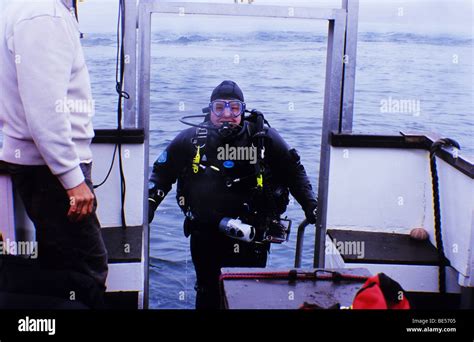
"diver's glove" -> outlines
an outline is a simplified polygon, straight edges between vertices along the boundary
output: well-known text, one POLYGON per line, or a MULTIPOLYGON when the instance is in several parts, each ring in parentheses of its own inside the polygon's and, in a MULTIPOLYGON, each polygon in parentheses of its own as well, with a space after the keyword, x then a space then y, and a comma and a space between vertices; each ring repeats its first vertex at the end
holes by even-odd
POLYGON ((148 223, 152 222, 154 218, 155 212, 157 208, 165 196, 165 194, 162 190, 154 188, 149 189, 148 206, 148 223))
POLYGON ((150 223, 153 221, 156 209, 157 209, 159 203, 152 197, 149 197, 148 200, 148 223, 150 223))
POLYGON ((309 224, 314 224, 316 223, 317 211, 317 204, 315 205, 313 205, 305 210, 304 209, 306 219, 309 224))

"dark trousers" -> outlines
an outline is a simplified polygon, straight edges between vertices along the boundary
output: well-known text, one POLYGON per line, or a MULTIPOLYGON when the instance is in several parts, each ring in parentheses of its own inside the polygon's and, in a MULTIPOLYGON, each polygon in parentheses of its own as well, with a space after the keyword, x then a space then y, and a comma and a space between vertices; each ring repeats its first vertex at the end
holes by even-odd
MULTIPOLYGON (((96 215, 97 201, 95 201, 93 214, 79 222, 72 222, 66 217, 70 206, 67 192, 62 186, 57 177, 52 174, 47 166, 25 166, 13 164, 7 164, 7 168, 12 178, 14 189, 22 199, 28 215, 35 225, 36 235, 36 240, 38 244, 38 261, 45 269, 60 270, 68 270, 82 274, 93 279, 98 288, 103 293, 105 289, 105 285, 108 269, 106 249, 102 238, 100 224, 96 215)), ((81 164, 86 183, 93 193, 93 188, 91 180, 91 164, 81 164)))
POLYGON ((194 230, 191 236, 191 254, 196 273, 197 281, 196 288, 196 309, 217 309, 221 308, 221 298, 219 278, 221 267, 265 267, 269 248, 269 244, 261 244, 249 243, 230 238, 218 232, 216 227, 215 232, 210 233, 203 230, 194 230))

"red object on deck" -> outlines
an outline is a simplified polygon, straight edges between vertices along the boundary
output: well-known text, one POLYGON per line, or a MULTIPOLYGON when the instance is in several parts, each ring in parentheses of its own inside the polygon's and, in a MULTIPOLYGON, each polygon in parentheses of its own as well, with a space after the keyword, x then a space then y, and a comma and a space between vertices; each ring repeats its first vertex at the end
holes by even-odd
POLYGON ((406 297, 405 291, 402 288, 398 283, 383 273, 378 274, 369 278, 355 296, 352 307, 354 309, 410 309, 410 305, 406 297))

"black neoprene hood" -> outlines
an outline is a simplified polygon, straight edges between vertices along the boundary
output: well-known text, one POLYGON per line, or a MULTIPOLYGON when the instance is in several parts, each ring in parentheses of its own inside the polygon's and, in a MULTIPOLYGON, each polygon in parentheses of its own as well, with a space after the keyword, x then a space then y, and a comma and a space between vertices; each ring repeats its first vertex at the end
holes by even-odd
POLYGON ((217 99, 237 99, 244 102, 244 96, 242 91, 238 85, 234 82, 230 80, 225 80, 216 87, 212 92, 210 100, 211 102, 217 99))

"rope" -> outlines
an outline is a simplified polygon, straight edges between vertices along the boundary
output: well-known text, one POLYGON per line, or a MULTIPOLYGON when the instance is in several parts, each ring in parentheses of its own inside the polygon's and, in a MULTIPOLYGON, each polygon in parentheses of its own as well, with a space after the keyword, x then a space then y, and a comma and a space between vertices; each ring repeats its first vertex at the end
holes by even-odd
MULTIPOLYGON (((125 67, 125 52, 124 48, 125 28, 125 0, 120 0, 119 5, 117 25, 117 44, 116 67, 116 91, 118 95, 117 112, 117 126, 118 138, 120 139, 122 135, 122 119, 123 115, 122 104, 122 99, 129 99, 130 97, 128 93, 123 90, 123 86, 125 67)), ((122 150, 122 144, 117 142, 118 151, 118 155, 121 189, 121 220, 123 229, 127 227, 125 211, 126 185, 125 175, 123 167, 122 150)), ((115 150, 114 151, 114 157, 115 155, 115 150)))
POLYGON ((369 278, 366 276, 362 276, 346 274, 342 274, 338 272, 322 270, 317 270, 313 272, 302 272, 295 270, 289 270, 291 271, 271 272, 255 272, 233 273, 228 273, 220 275, 220 280, 244 280, 259 279, 282 280, 288 280, 292 281, 299 280, 329 280, 336 281, 343 280, 364 282, 369 278), (323 273, 325 274, 318 274, 323 273))
POLYGON ((431 169, 434 212, 435 228, 434 226, 439 263, 438 281, 439 293, 446 293, 446 273, 445 266, 447 266, 442 237, 440 201, 439 190, 439 180, 437 171, 436 156, 436 152, 444 146, 451 146, 460 149, 460 145, 454 140, 448 138, 444 138, 438 140, 432 144, 430 151, 430 163, 431 169))

